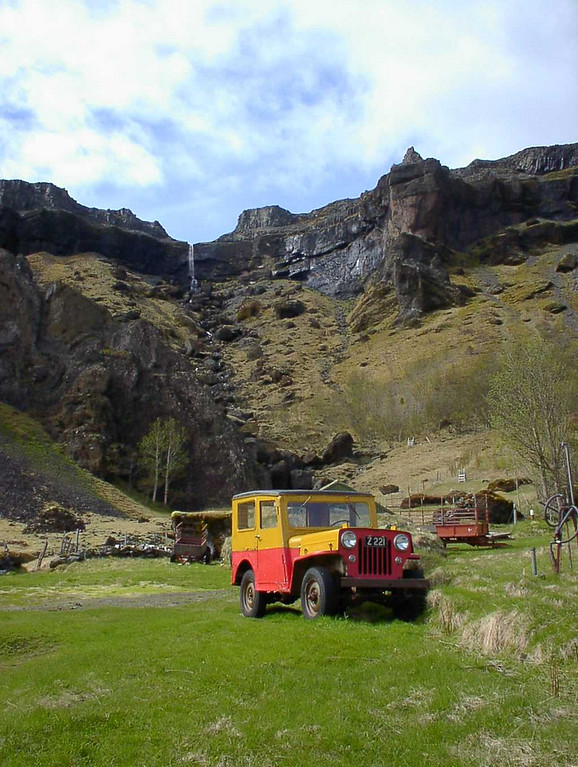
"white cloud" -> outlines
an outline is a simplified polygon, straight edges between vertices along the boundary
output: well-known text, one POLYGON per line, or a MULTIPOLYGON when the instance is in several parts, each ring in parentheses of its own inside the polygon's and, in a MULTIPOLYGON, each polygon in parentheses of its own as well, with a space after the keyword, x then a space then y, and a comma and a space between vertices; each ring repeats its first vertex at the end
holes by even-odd
POLYGON ((59 0, 58 4, 37 0, 0 1, 0 176, 50 181, 69 188, 85 204, 132 207, 139 215, 161 219, 176 236, 198 239, 222 233, 241 209, 254 204, 280 203, 304 210, 373 185, 411 143, 421 152, 456 167, 478 156, 495 158, 532 144, 574 141, 576 120, 578 6, 573 0, 550 0, 547 13, 537 0, 281 0, 259 3, 249 0, 59 0), (189 199, 190 215, 183 214, 189 199))

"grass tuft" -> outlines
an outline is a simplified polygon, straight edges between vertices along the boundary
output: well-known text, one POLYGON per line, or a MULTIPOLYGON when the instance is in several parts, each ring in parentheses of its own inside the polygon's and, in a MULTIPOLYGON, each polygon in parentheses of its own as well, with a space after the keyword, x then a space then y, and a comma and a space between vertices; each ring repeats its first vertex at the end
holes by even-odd
POLYGON ((513 652, 520 657, 527 649, 531 634, 528 629, 529 622, 526 615, 515 609, 509 612, 499 611, 483 617, 464 626, 462 634, 462 641, 465 646, 475 651, 479 651, 486 655, 499 655, 504 653, 513 652))
POLYGON ((442 633, 450 635, 462 627, 467 619, 467 614, 460 612, 456 609, 452 599, 441 592, 442 591, 434 590, 428 594, 428 604, 434 615, 434 619, 441 629, 442 633))

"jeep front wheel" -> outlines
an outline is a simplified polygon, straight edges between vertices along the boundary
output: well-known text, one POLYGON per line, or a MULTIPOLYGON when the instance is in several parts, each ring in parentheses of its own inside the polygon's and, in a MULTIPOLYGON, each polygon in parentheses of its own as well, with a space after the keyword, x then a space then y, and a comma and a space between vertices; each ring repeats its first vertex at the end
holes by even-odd
POLYGON ((338 592, 337 587, 329 571, 322 567, 314 567, 307 570, 303 579, 301 589, 301 604, 304 617, 308 619, 314 619, 320 616, 329 615, 333 615, 337 612, 338 592))
POLYGON ((266 605, 266 594, 255 589, 255 577, 252 570, 247 570, 243 575, 240 586, 240 601, 242 613, 245 617, 260 618, 264 616, 266 605))
MULTIPOLYGON (((407 622, 413 622, 426 611, 427 605, 427 590, 423 589, 401 589, 392 593, 391 604, 394 618, 407 622)), ((420 568, 412 571, 404 571, 403 578, 411 578, 424 579, 424 573, 420 568)))

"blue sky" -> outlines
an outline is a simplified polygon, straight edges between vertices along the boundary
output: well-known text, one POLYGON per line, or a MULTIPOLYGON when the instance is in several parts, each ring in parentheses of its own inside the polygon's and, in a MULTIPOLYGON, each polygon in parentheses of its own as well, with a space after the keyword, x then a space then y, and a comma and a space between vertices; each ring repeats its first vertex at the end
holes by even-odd
POLYGON ((578 142, 578 1, 569 0, 415 0, 57 0, 0 0, 0 177, 51 182, 66 188, 81 204, 114 209, 127 206, 143 219, 159 219, 172 236, 192 242, 207 241, 233 229, 242 209, 275 203, 298 213, 371 189, 410 146, 455 168, 477 158, 496 159, 528 146, 578 142))

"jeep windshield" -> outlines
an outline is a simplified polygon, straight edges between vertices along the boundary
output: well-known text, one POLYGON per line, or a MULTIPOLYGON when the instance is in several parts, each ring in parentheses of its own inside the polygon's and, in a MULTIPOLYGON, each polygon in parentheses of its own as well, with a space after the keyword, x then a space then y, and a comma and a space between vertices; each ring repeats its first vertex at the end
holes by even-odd
POLYGON ((352 527, 371 527, 371 521, 367 502, 342 502, 320 501, 312 498, 304 501, 290 501, 287 506, 288 520, 291 528, 325 528, 344 525, 352 527))

